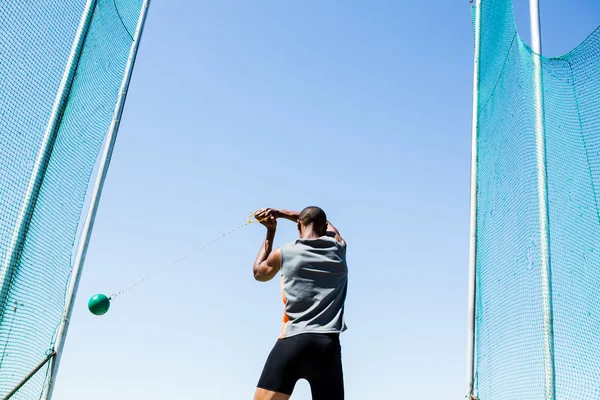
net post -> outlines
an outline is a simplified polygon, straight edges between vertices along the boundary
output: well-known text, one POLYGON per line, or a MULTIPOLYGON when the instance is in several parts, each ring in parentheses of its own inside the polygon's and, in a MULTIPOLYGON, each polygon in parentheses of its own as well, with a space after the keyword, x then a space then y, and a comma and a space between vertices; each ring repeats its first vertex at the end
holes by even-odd
POLYGON ((532 58, 534 69, 534 80, 533 84, 535 116, 536 157, 537 169, 537 180, 540 234, 540 261, 543 325, 544 365, 545 399, 552 400, 556 399, 555 386, 554 338, 552 300, 551 265, 549 234, 549 221, 546 148, 544 122, 543 84, 541 66, 541 34, 539 4, 539 0, 530 0, 530 23, 532 58))
POLYGON ((478 127, 478 100, 480 49, 481 25, 481 0, 475 0, 474 6, 476 15, 475 22, 474 70, 473 81, 473 98, 471 154, 470 225, 469 262, 468 318, 467 341, 467 353, 466 357, 467 365, 467 394, 466 398, 471 399, 474 391, 475 349, 476 294, 476 244, 477 222, 477 149, 478 127))
MULTIPOLYGON (((11 240, 9 249, 0 267, 0 312, 4 308, 13 275, 20 258, 31 219, 54 145, 56 138, 68 100, 84 41, 88 31, 96 0, 88 0, 84 9, 74 40, 65 69, 42 141, 32 172, 11 240)), ((0 314, 0 322, 5 315, 0 314)))
POLYGON ((137 54, 150 3, 150 0, 144 0, 130 52, 112 121, 107 135, 105 147, 102 154, 89 208, 82 229, 75 254, 75 260, 66 298, 63 318, 57 332, 57 339, 55 344, 56 354, 51 363, 50 372, 50 377, 45 395, 42 399, 48 400, 52 398, 59 366, 65 342, 77 292, 87 252, 100 199, 112 156, 127 94, 137 54))
POLYGON ((26 376, 8 393, 1 400, 7 400, 11 398, 15 394, 45 365, 57 354, 53 350, 26 376))

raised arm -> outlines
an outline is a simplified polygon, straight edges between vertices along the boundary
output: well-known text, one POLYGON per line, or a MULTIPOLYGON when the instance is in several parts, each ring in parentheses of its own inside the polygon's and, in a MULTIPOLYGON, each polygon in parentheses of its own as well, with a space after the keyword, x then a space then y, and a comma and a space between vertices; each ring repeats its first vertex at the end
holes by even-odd
POLYGON ((276 231, 277 222, 274 216, 270 215, 264 216, 256 214, 256 216, 267 229, 266 237, 260 249, 253 266, 253 270, 254 278, 258 281, 265 282, 271 280, 281 268, 281 254, 279 249, 273 250, 273 243, 276 231))
POLYGON ((278 218, 282 218, 287 219, 293 222, 297 222, 300 214, 300 212, 281 209, 277 210, 274 210, 277 219, 278 218))
POLYGON ((300 214, 300 212, 281 209, 267 208, 257 210, 254 214, 256 218, 260 220, 271 216, 276 219, 281 218, 287 219, 293 222, 297 222, 300 214))
POLYGON ((341 236, 338 230, 333 225, 330 221, 327 221, 327 226, 326 231, 327 235, 333 237, 339 242, 346 246, 346 242, 345 241, 341 236))

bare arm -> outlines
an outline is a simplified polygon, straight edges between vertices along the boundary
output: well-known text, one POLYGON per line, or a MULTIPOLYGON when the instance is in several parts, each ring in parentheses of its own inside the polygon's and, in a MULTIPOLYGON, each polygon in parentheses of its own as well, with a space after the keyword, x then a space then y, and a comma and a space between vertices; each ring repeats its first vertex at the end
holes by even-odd
POLYGON ((265 282, 271 280, 281 268, 281 256, 280 249, 273 250, 273 243, 275 235, 277 222, 274 217, 270 216, 261 222, 261 223, 267 227, 267 232, 266 237, 260 249, 253 266, 253 270, 254 278, 258 281, 265 282))
MULTIPOLYGON (((279 209, 266 208, 258 210, 255 214, 258 219, 271 218, 275 220, 278 218, 284 218, 297 223, 300 213, 301 212, 279 209)), ((346 243, 335 226, 329 221, 327 221, 326 234, 331 237, 334 237, 337 241, 346 246, 346 243)))
POLYGON ((326 231, 327 235, 333 237, 339 242, 346 246, 346 242, 345 241, 341 236, 338 230, 333 225, 330 221, 327 221, 327 226, 326 231))
POLYGON ((297 222, 300 214, 300 212, 281 209, 277 210, 274 210, 275 213, 277 218, 284 218, 289 220, 293 222, 297 222))
POLYGON ((256 218, 260 220, 271 217, 271 216, 276 219, 281 218, 287 219, 293 222, 297 222, 300 214, 300 212, 281 209, 267 208, 257 210, 254 214, 256 218))

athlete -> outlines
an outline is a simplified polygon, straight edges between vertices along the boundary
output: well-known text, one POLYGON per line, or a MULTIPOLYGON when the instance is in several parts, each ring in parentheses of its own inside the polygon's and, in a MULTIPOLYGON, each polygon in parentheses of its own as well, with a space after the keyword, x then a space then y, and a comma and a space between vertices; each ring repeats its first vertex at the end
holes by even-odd
POLYGON ((347 290, 346 243, 338 231, 327 219, 325 212, 320 207, 308 207, 300 212, 267 208, 256 211, 255 216, 267 229, 266 237, 253 266, 254 279, 262 282, 269 281, 281 270, 281 284, 284 309, 282 332, 268 357, 257 386, 254 400, 289 400, 298 379, 305 379, 309 382, 313 400, 344 400, 344 392, 340 339, 340 333, 346 330, 344 319, 344 306, 347 290), (273 244, 278 218, 284 218, 297 223, 299 239, 273 250, 273 244))

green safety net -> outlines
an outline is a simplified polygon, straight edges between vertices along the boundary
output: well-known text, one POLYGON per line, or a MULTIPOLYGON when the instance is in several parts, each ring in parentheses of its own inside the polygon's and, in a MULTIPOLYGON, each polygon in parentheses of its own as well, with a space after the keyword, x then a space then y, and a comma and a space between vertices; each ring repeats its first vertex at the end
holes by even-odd
POLYGON ((562 57, 544 58, 534 54, 517 34, 511 0, 481 0, 479 33, 479 74, 477 116, 477 179, 475 392, 480 400, 600 399, 600 52, 600 29, 594 32, 574 50, 562 57), (549 257, 550 284, 544 285, 543 252, 549 257), (542 115, 542 142, 536 140, 536 115, 542 115), (542 107, 535 106, 536 82, 541 82, 542 107), (536 79, 535 59, 541 64, 541 80, 536 79), (544 252, 543 237, 549 237, 549 252, 544 252), (537 173, 545 165, 545 179, 537 173), (547 204, 547 213, 541 212, 540 204, 547 204), (545 213, 549 224, 547 229, 543 229, 545 213), (551 317, 552 324, 545 322, 544 315, 551 317), (545 159, 539 157, 540 149, 545 152, 545 159), (543 302, 545 293, 550 302, 543 302))
MULTIPOLYGON (((2 398, 26 377, 54 348, 57 331, 62 319, 67 289, 73 266, 73 255, 93 171, 113 117, 137 25, 141 15, 143 0, 92 0, 91 14, 85 13, 87 0, 29 0, 25 1, 0 1, 0 398, 2 398), (75 53, 73 68, 63 96, 59 96, 61 84, 83 15, 90 16, 84 30, 84 40, 75 53), (48 129, 54 110, 61 110, 55 129, 48 129)), ((49 362, 15 394, 12 399, 40 399, 48 382, 49 362)))

